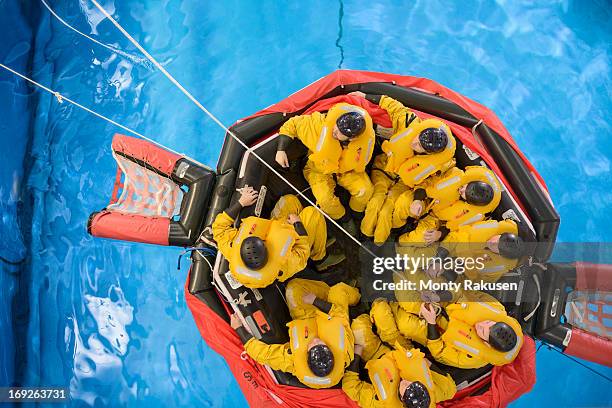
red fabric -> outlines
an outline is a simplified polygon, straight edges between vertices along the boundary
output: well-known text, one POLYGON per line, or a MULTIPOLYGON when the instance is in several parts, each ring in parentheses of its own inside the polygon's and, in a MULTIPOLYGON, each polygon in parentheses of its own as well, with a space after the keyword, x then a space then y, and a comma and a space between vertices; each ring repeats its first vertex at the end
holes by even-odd
POLYGON ((111 204, 117 204, 117 206, 110 208, 113 211, 144 215, 170 218, 174 214, 175 206, 180 196, 181 191, 176 184, 164 176, 143 168, 140 164, 124 158, 118 168, 119 172, 122 170, 126 172, 126 181, 121 184, 121 173, 118 174, 115 183, 111 204), (122 190, 120 196, 116 198, 120 188, 122 190))
POLYGON ((570 340, 570 342, 564 351, 567 354, 583 359, 611 367, 612 367, 612 341, 577 328, 573 328, 570 340))
POLYGON ((158 217, 150 217, 107 211, 102 211, 94 216, 91 222, 90 231, 93 236, 122 240, 154 244, 167 246, 169 244, 168 240, 170 219, 158 217))
MULTIPOLYGON (((410 87, 433 94, 437 94, 455 103, 486 124, 508 142, 522 159, 541 185, 546 189, 545 182, 520 150, 511 136, 494 112, 482 105, 464 96, 429 79, 384 73, 348 70, 338 70, 324 77, 293 94, 289 97, 251 116, 254 117, 276 112, 287 113, 292 113, 304 108, 314 100, 319 99, 339 85, 344 85, 374 82, 383 82, 394 83, 401 86, 410 87)), ((471 134, 465 138, 458 136, 462 142, 471 148, 480 145, 471 134)), ((489 154, 480 154, 488 164, 492 161, 489 154)), ((472 149, 477 152, 483 149, 472 149)))
POLYGON ((165 175, 171 175, 177 161, 183 157, 163 149, 152 143, 142 139, 119 134, 115 134, 112 141, 112 150, 123 153, 137 159, 145 162, 165 175))
POLYGON ((612 291, 612 265, 602 264, 595 264, 583 262, 575 262, 576 272, 576 281, 575 290, 595 290, 603 292, 608 291, 612 291))
POLYGON ((121 180, 123 173, 119 167, 117 169, 115 182, 114 185, 112 194, 111 199, 109 204, 113 204, 117 202, 118 198, 118 191, 124 187, 124 185, 121 181, 121 180))
POLYGON ((512 363, 507 365, 494 367, 491 376, 491 388, 481 395, 463 397, 465 398, 455 399, 438 404, 438 408, 478 408, 505 407, 510 403, 525 393, 531 390, 536 380, 536 360, 535 356, 536 350, 534 340, 525 335, 523 346, 517 357, 512 363))

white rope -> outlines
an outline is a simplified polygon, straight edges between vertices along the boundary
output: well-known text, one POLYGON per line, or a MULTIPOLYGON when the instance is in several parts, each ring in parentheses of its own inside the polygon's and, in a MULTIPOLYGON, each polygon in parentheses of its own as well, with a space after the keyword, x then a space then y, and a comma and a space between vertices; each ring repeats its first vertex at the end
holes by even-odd
POLYGON ((476 129, 478 126, 484 123, 482 119, 481 119, 471 128, 471 132, 474 138, 485 151, 486 149, 481 140, 479 135, 477 134, 476 129))
POLYGON ((343 232, 358 245, 375 258, 377 256, 367 248, 358 240, 349 233, 333 219, 318 207, 295 186, 255 152, 246 144, 241 140, 227 127, 208 110, 188 91, 150 54, 104 9, 96 0, 90 1, 104 14, 127 39, 145 55, 152 64, 156 67, 187 97, 201 110, 211 118, 217 125, 223 129, 250 153, 255 157, 271 171, 289 186, 300 196, 319 211, 322 215, 343 232))
POLYGON ((56 19, 65 26, 78 34, 103 47, 114 53, 118 54, 131 61, 138 64, 143 65, 150 69, 154 68, 150 64, 148 60, 138 57, 132 55, 128 53, 109 45, 105 44, 86 34, 78 30, 68 23, 57 14, 48 4, 45 0, 40 0, 41 2, 56 19))
POLYGON ((146 136, 105 116, 63 95, 58 91, 53 90, 20 73, 5 65, 0 62, 0 67, 53 95, 60 104, 66 101, 91 114, 110 123, 147 141, 173 153, 184 157, 195 163, 204 167, 208 167, 194 159, 165 146, 146 136))

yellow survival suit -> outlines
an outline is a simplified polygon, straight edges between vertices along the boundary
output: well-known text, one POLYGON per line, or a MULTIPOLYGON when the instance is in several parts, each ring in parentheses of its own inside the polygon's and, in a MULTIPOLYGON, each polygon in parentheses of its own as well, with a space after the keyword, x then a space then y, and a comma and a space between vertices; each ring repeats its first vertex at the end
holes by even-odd
POLYGON ((243 219, 238 230, 233 225, 235 220, 226 212, 220 213, 216 218, 212 226, 213 237, 217 243, 219 250, 228 261, 230 266, 230 270, 234 278, 247 287, 260 288, 268 286, 276 279, 284 281, 305 268, 309 257, 315 260, 323 259, 325 255, 325 244, 327 237, 327 230, 324 218, 314 207, 303 208, 297 197, 289 194, 280 198, 272 212, 272 216, 270 220, 253 216, 243 219), (240 248, 242 241, 250 236, 256 236, 264 240, 268 254, 268 261, 260 270, 250 270, 243 262, 240 255, 240 248), (307 234, 299 235, 293 227, 285 221, 288 214, 298 214, 307 234))
POLYGON ((386 154, 381 154, 375 157, 371 173, 371 178, 374 185, 374 192, 366 207, 365 214, 361 224, 361 232, 368 237, 373 237, 376 244, 380 245, 386 241, 391 231, 392 225, 392 219, 395 202, 401 194, 408 192, 409 188, 399 180, 395 174, 386 172, 385 168, 388 157, 386 154))
POLYGON ((359 107, 344 103, 335 104, 326 114, 318 112, 291 118, 279 129, 279 134, 292 138, 298 138, 309 150, 308 161, 303 172, 305 178, 311 187, 319 207, 335 220, 344 217, 346 211, 334 193, 336 182, 350 193, 351 197, 349 204, 354 211, 363 212, 373 192, 373 186, 365 170, 367 165, 371 158, 375 147, 375 136, 371 118, 367 111, 359 107), (339 116, 348 112, 359 112, 365 119, 366 123, 365 130, 358 136, 350 141, 346 147, 332 136, 333 130, 339 116))
POLYGON ((443 169, 447 169, 455 164, 454 155, 456 146, 456 142, 448 126, 441 121, 436 119, 426 119, 416 124, 412 124, 405 130, 395 134, 387 141, 382 144, 382 148, 389 158, 385 170, 398 174, 404 184, 410 187, 414 187, 420 184, 429 177, 435 174, 443 169), (427 128, 443 128, 448 137, 448 143, 446 147, 442 152, 431 154, 416 154, 411 147, 412 140, 427 128))
POLYGON ((459 227, 456 231, 450 232, 441 243, 440 246, 448 251, 448 256, 455 257, 476 259, 480 257, 483 267, 481 268, 474 264, 472 268, 465 268, 464 276, 471 280, 482 280, 486 282, 495 282, 501 278, 505 273, 515 268, 519 264, 519 259, 512 259, 506 258, 486 248, 487 241, 496 235, 500 235, 505 233, 518 234, 518 227, 516 222, 512 220, 505 220, 501 221, 491 220, 480 221, 473 224, 459 227))
POLYGON ((419 381, 425 386, 430 395, 432 408, 439 402, 453 398, 456 391, 456 386, 450 375, 444 374, 427 360, 422 352, 417 349, 404 347, 398 344, 395 345, 396 349, 392 350, 381 342, 379 338, 373 333, 371 323, 367 315, 361 315, 353 321, 352 326, 356 344, 363 344, 362 358, 366 362, 370 383, 360 380, 358 360, 357 356, 348 368, 342 380, 342 387, 346 394, 363 408, 394 407, 403 407, 399 394, 399 385, 402 379, 414 382, 419 381))
MULTIPOLYGON (((374 242, 380 245, 385 242, 389 235, 392 227, 392 215, 395 206, 395 202, 403 193, 405 202, 412 195, 412 191, 408 186, 412 187, 423 182, 432 175, 445 171, 454 164, 455 141, 449 128, 442 121, 430 119, 422 121, 417 115, 398 101, 383 94, 378 103, 380 107, 386 110, 392 122, 394 135, 382 144, 383 153, 375 158, 371 174, 374 190, 372 197, 366 208, 365 216, 361 225, 361 230, 364 235, 374 238, 374 242), (449 138, 449 144, 442 152, 431 154, 415 154, 411 146, 411 141, 423 130, 432 127, 443 127, 449 138)), ((399 228, 404 224, 393 227, 399 228)))
POLYGON ((354 338, 349 323, 348 306, 356 304, 360 297, 358 290, 343 283, 337 284, 330 288, 325 282, 302 279, 293 279, 287 284, 286 297, 291 315, 294 320, 287 324, 290 338, 289 343, 269 345, 251 337, 245 344, 245 350, 255 361, 269 366, 273 369, 287 372, 293 374, 304 384, 312 388, 329 388, 339 383, 344 373, 345 369, 353 359, 354 347, 354 338), (334 366, 331 373, 324 377, 318 377, 312 373, 307 363, 308 345, 315 338, 320 338, 331 350, 334 357, 334 366), (307 292, 312 293, 319 299, 329 303, 327 312, 323 312, 314 305, 304 304, 301 297, 307 292))
MULTIPOLYGON (((371 319, 376 325, 378 334, 383 341, 389 344, 394 344, 399 343, 407 347, 409 341, 414 341, 427 346, 427 322, 420 315, 420 307, 423 302, 417 299, 411 301, 395 302, 389 302, 383 299, 377 299, 372 305, 370 313, 371 319)), ((437 319, 438 326, 445 328, 447 324, 446 318, 441 315, 437 319)))
MULTIPOLYGON (((411 244, 422 245, 425 241, 423 234, 428 230, 436 230, 443 226, 452 231, 462 226, 471 224, 484 219, 486 214, 492 211, 499 205, 502 190, 501 185, 493 172, 483 166, 469 166, 464 171, 456 167, 452 168, 442 175, 431 180, 424 187, 427 198, 427 207, 431 212, 420 220, 416 228, 412 231, 403 235, 399 239, 400 244, 411 244), (461 199, 459 188, 473 181, 483 181, 493 188, 493 199, 487 205, 479 206, 471 204, 461 199)), ((413 200, 413 192, 403 194, 396 201, 393 218, 393 227, 400 227, 406 223, 406 219, 410 214, 410 206, 413 200)))
POLYGON ((507 315, 503 305, 491 297, 486 301, 466 301, 449 304, 445 309, 449 319, 448 324, 442 335, 438 339, 428 341, 427 345, 434 359, 444 364, 461 368, 479 368, 489 364, 498 366, 511 363, 517 356, 523 344, 523 336, 520 324, 513 318, 507 315), (474 326, 477 323, 486 320, 506 323, 513 329, 517 336, 517 342, 514 348, 507 352, 498 351, 479 337, 474 326))

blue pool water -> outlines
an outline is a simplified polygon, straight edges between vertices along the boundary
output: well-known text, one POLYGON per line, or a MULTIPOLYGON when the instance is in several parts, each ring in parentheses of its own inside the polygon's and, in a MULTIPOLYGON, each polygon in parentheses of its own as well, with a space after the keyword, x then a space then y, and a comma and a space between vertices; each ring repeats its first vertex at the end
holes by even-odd
MULTIPOLYGON (((277 101, 339 67, 430 77, 494 109, 547 182, 562 219, 560 241, 610 242, 612 134, 607 115, 612 107, 610 73, 612 9, 607 1, 465 1, 334 1, 287 2, 283 1, 105 0, 103 5, 205 105, 227 125, 277 101)), ((246 403, 224 361, 203 343, 184 302, 183 288, 188 268, 176 271, 177 250, 91 238, 84 229, 89 212, 105 207, 112 189, 115 167, 109 148, 111 136, 120 129, 32 89, 6 72, 0 72, 0 134, 2 144, 0 166, 0 257, 0 384, 69 385, 74 405, 81 406, 242 406, 246 403)), ((49 1, 59 16, 79 30, 123 52, 121 57, 62 26, 38 1, 0 1, 0 61, 130 127, 214 167, 224 134, 151 66, 87 0, 49 1)), ((552 351, 541 349, 538 354, 538 384, 512 406, 612 406, 609 382, 552 351)), ((612 377, 612 370, 595 367, 612 377)))

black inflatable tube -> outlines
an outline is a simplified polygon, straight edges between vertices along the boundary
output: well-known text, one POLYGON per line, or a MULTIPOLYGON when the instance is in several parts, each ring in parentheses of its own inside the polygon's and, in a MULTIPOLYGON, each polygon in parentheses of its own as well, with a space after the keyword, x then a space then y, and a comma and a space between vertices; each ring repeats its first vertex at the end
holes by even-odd
POLYGON ((467 127, 472 127, 479 121, 474 116, 453 102, 436 95, 416 90, 395 85, 391 83, 367 83, 357 86, 358 90, 368 94, 386 95, 391 97, 414 109, 428 113, 467 127))
POLYGON ((564 351, 566 347, 564 344, 565 339, 567 338, 568 334, 572 330, 570 326, 565 324, 558 324, 537 335, 538 339, 543 341, 546 343, 557 347, 564 351))
POLYGON ((179 221, 171 221, 169 229, 169 245, 178 246, 189 246, 194 245, 198 238, 205 219, 203 215, 206 211, 213 189, 215 182, 215 172, 209 169, 195 164, 185 159, 178 160, 172 173, 172 179, 178 183, 188 186, 188 191, 183 198, 181 206, 180 217, 179 221))
MULTIPOLYGON (((276 130, 276 129, 289 118, 280 113, 274 113, 266 115, 260 116, 240 122, 231 127, 231 131, 241 140, 246 144, 250 145, 267 134, 276 130)), ((245 148, 227 133, 217 166, 217 173, 221 174, 232 168, 236 168, 236 164, 245 152, 245 148)))
POLYGON ((576 280, 576 272, 575 265, 570 263, 564 264, 548 264, 548 270, 543 273, 544 281, 542 285, 541 302, 534 329, 536 337, 548 343, 563 349, 567 346, 563 344, 571 328, 570 324, 562 323, 561 318, 563 315, 568 293, 567 288, 574 288, 576 280))
MULTIPOLYGON (((188 287, 189 292, 205 303, 209 307, 222 318, 229 322, 229 318, 220 300, 212 283, 213 279, 213 271, 211 268, 215 262, 215 256, 209 255, 205 255, 199 251, 193 251, 191 255, 191 262, 190 277, 188 287)), ((203 244, 199 244, 198 248, 210 248, 203 244)))
MULTIPOLYGON (((217 181, 210 200, 209 210, 206 215, 204 226, 210 227, 218 214, 227 208, 235 188, 235 184, 237 172, 236 168, 231 168, 223 173, 219 173, 217 176, 217 181)), ((204 230, 204 234, 206 234, 208 239, 212 239, 212 235, 211 231, 204 230)))
POLYGON ((536 231, 538 244, 537 244, 534 256, 539 262, 545 262, 552 254, 560 222, 560 218, 556 210, 518 154, 505 140, 483 123, 478 126, 477 131, 482 141, 497 163, 502 170, 513 190, 525 207, 528 214, 536 231))

